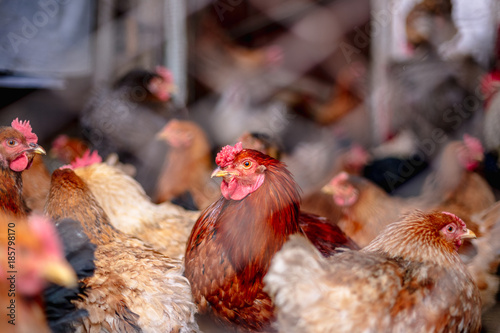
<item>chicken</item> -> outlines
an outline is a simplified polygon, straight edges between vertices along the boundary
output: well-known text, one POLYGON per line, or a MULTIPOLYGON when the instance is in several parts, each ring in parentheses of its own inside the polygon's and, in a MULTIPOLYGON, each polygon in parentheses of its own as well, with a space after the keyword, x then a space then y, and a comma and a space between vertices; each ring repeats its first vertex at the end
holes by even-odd
POLYGON ((323 190, 332 195, 333 200, 332 211, 337 211, 339 206, 342 214, 338 221, 338 226, 361 247, 365 246, 378 235, 381 230, 390 223, 396 221, 401 214, 414 208, 423 208, 427 206, 425 198, 421 199, 420 198, 410 201, 408 199, 391 196, 375 184, 368 180, 360 176, 355 176, 342 172, 334 177, 330 182, 323 190))
POLYGON ((270 331, 273 318, 273 305, 269 297, 262 289, 262 279, 267 271, 271 258, 281 247, 289 235, 299 233, 307 235, 325 256, 336 252, 338 247, 358 248, 342 231, 322 218, 300 212, 300 199, 298 188, 289 172, 282 163, 255 150, 243 149, 241 142, 233 146, 226 146, 217 154, 216 161, 218 167, 211 176, 223 177, 221 185, 222 197, 204 210, 195 225, 189 238, 185 258, 185 275, 190 282, 194 298, 201 313, 209 313, 222 323, 229 326, 251 331, 270 331))
POLYGON ((165 141, 169 147, 169 152, 157 183, 155 201, 159 203, 172 200, 181 196, 187 192, 192 196, 196 209, 204 209, 221 195, 216 183, 210 180, 209 176, 212 170, 212 166, 211 147, 208 139, 203 129, 193 121, 172 119, 157 135, 157 138, 165 141))
POLYGON ((136 180, 125 174, 120 169, 101 162, 100 156, 95 152, 91 154, 88 150, 82 158, 77 158, 71 165, 75 172, 86 184, 94 195, 97 201, 109 218, 110 223, 117 229, 127 234, 138 238, 151 246, 156 250, 169 257, 177 258, 184 256, 187 239, 200 212, 190 212, 168 202, 157 204, 152 203, 150 199, 136 180))
MULTIPOLYGON (((417 196, 405 198, 389 195, 376 185, 362 177, 341 173, 332 179, 326 190, 332 192, 334 203, 342 208, 343 214, 338 224, 359 246, 366 246, 388 224, 395 221, 404 213, 414 209, 429 210, 448 210, 457 215, 468 223, 474 232, 478 229, 470 218, 471 214, 477 213, 493 204, 495 200, 491 189, 481 176, 471 171, 478 165, 478 160, 481 156, 480 142, 473 137, 465 136, 464 141, 451 141, 444 148, 436 168, 426 179, 421 193, 417 196)), ((392 182, 398 181, 391 173, 383 175, 392 182)))
POLYGON ((19 218, 1 213, 0 218, 0 262, 2 268, 0 272, 0 305, 3 310, 3 317, 0 323, 0 330, 7 333, 14 332, 20 333, 37 332, 51 332, 44 311, 47 302, 43 299, 43 291, 50 281, 66 287, 74 287, 78 281, 75 273, 64 257, 63 249, 52 222, 40 215, 31 215, 29 221, 23 217, 19 218))
POLYGON ((276 305, 278 331, 290 333, 355 332, 479 332, 481 327, 481 302, 478 290, 457 252, 463 240, 474 236, 462 220, 450 213, 444 212, 425 213, 416 211, 391 224, 367 246, 359 251, 346 251, 325 259, 303 237, 295 236, 273 258, 268 273, 264 278, 265 290, 271 295, 276 305))
POLYGON ((51 187, 46 207, 46 213, 55 220, 70 218, 81 223, 86 234, 97 247, 95 254, 95 275, 82 281, 88 288, 87 294, 75 303, 78 309, 86 309, 89 314, 88 318, 83 318, 77 328, 79 331, 90 332, 108 331, 119 332, 198 332, 198 326, 194 319, 196 308, 193 302, 188 281, 182 276, 183 270, 182 261, 166 257, 155 251, 136 238, 128 236, 117 230, 110 224, 109 219, 86 184, 70 169, 56 169, 52 174, 51 187))
POLYGON ((27 169, 32 165, 35 154, 45 154, 44 149, 37 144, 38 137, 32 131, 29 121, 19 121, 17 118, 11 123, 11 127, 0 127, 0 157, 1 171, 0 180, 1 192, 0 199, 1 211, 11 214, 18 217, 23 217, 27 216, 29 209, 23 197, 23 183, 21 173, 27 169))
POLYGON ((105 158, 111 153, 117 153, 121 162, 133 164, 137 170, 136 178, 151 196, 167 150, 164 144, 154 139, 154 135, 167 123, 168 117, 172 116, 169 110, 172 78, 166 69, 160 67, 154 72, 143 70, 132 70, 119 79, 111 89, 103 89, 89 100, 80 117, 80 121, 85 139, 105 158))

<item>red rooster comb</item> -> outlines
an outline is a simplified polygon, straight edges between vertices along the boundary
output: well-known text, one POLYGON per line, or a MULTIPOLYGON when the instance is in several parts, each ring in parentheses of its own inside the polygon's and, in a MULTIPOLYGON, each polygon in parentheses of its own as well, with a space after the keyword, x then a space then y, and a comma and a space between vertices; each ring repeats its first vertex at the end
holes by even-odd
POLYGON ((339 184, 344 182, 348 180, 349 179, 349 175, 347 172, 344 171, 340 172, 330 180, 330 185, 334 186, 338 186, 339 184))
POLYGON ((484 150, 482 145, 479 139, 476 138, 467 134, 464 134, 463 139, 464 142, 466 146, 471 152, 479 154, 483 154, 484 150))
POLYGON ((225 167, 233 162, 234 159, 237 154, 242 151, 242 142, 237 142, 234 147, 229 145, 223 147, 221 151, 217 154, 216 159, 216 164, 220 167, 225 167))
POLYGON ((63 134, 61 134, 54 139, 52 143, 52 147, 59 149, 63 147, 66 145, 69 139, 69 137, 67 135, 63 134))
POLYGON ((162 77, 166 82, 173 83, 173 75, 171 71, 165 67, 163 66, 156 66, 155 71, 156 69, 156 73, 162 77))
POLYGON ((500 71, 496 70, 494 71, 489 73, 483 76, 483 77, 480 83, 481 92, 488 101, 492 96, 498 89, 500 85, 500 71))
POLYGON ((17 118, 12 121, 11 126, 12 127, 22 133, 25 137, 27 142, 30 143, 37 143, 38 139, 37 135, 32 132, 32 128, 29 122, 30 121, 19 121, 18 118, 17 118))
POLYGON ((73 169, 75 169, 92 165, 97 163, 101 163, 102 159, 99 155, 97 151, 90 152, 90 149, 87 149, 82 156, 83 157, 77 157, 72 161, 70 165, 65 165, 60 168, 63 169, 67 168, 75 170, 73 169))
POLYGON ((463 227, 466 227, 466 225, 464 221, 454 214, 449 212, 443 211, 440 213, 447 215, 449 215, 451 217, 463 227))

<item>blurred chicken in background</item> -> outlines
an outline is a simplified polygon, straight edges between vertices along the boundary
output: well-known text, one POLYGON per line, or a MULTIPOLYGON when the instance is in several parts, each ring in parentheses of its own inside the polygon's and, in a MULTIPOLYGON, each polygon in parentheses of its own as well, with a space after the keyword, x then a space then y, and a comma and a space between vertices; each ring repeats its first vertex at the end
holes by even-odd
POLYGON ((208 138, 203 129, 193 121, 185 120, 171 119, 161 131, 157 133, 156 138, 165 142, 169 148, 168 154, 158 180, 155 195, 155 202, 160 203, 167 201, 172 201, 179 204, 185 208, 193 210, 203 210, 216 199, 220 194, 218 184, 210 179, 213 168, 212 164, 211 143, 208 138))
POLYGON ((148 194, 152 194, 167 149, 163 143, 154 140, 154 136, 176 112, 170 101, 174 88, 170 72, 160 65, 155 72, 139 69, 131 70, 118 80, 109 88, 104 88, 93 96, 88 102, 84 109, 80 119, 84 134, 93 149, 97 149, 104 158, 113 153, 117 153, 121 162, 131 164, 137 168, 137 178, 148 194))

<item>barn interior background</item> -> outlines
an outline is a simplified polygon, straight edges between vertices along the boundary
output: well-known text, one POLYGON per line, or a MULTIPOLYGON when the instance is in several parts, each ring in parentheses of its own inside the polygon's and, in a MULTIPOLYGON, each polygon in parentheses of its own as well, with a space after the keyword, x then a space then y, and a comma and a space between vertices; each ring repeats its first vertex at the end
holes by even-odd
MULTIPOLYGON (((332 176, 333 167, 345 150, 360 146, 375 159, 398 157, 409 161, 388 177, 383 170, 375 171, 389 192, 405 196, 418 193, 426 174, 419 166, 432 164, 445 143, 466 133, 476 136, 494 152, 500 147, 489 146, 484 129, 485 110, 499 108, 490 103, 490 78, 497 78, 500 70, 500 3, 494 0, 183 0, 39 0, 2 0, 0 6, 0 123, 6 125, 14 118, 29 119, 43 146, 49 147, 57 135, 64 134, 86 139, 81 125, 82 115, 92 99, 112 88, 115 81, 133 69, 155 70, 158 65, 170 70, 175 87, 161 116, 160 127, 175 118, 194 120, 206 133, 212 153, 229 144, 234 144, 244 132, 260 133, 290 157, 289 166, 306 196, 319 188, 332 176)), ((159 170, 169 151, 164 146, 160 156, 157 150, 148 152, 152 166, 138 170, 137 178, 152 197, 159 170)), ((156 134, 138 124, 136 132, 146 132, 152 138, 156 134)), ((133 136, 130 131, 124 131, 122 136, 133 136)), ((113 110, 119 118, 121 111, 113 110)))

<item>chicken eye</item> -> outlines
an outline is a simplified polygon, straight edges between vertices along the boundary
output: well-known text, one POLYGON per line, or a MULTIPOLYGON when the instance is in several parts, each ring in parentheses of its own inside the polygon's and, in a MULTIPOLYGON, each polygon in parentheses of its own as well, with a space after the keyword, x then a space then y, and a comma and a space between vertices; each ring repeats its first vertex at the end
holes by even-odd
POLYGON ((453 233, 455 230, 454 226, 453 225, 449 225, 447 228, 447 230, 449 233, 453 233))
POLYGON ((8 139, 7 141, 7 145, 9 146, 13 146, 12 147, 17 145, 17 141, 13 139, 8 139))
POLYGON ((252 162, 248 161, 245 161, 242 163, 245 169, 246 167, 247 169, 251 167, 252 166, 252 162))

